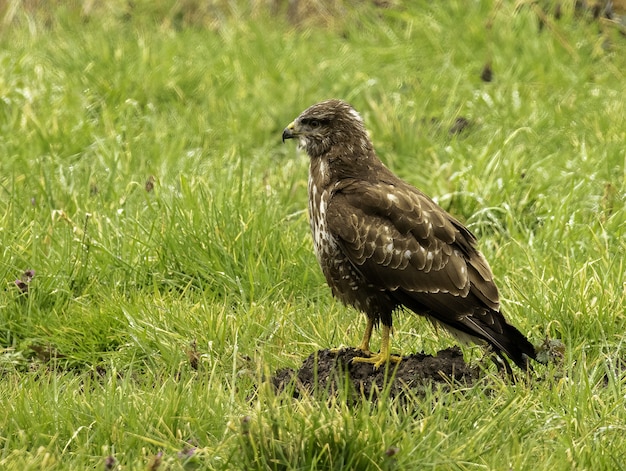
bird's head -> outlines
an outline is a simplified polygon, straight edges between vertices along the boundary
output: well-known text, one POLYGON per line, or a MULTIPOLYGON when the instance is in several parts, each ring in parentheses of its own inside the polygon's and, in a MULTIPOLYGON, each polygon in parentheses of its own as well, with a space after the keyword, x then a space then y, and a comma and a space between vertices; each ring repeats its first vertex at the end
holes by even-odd
POLYGON ((320 157, 339 145, 343 150, 350 149, 361 152, 368 152, 371 148, 371 144, 360 115, 352 106, 342 100, 332 99, 313 105, 305 110, 291 123, 284 130, 282 136, 283 143, 286 139, 298 139, 300 144, 311 158, 320 157))

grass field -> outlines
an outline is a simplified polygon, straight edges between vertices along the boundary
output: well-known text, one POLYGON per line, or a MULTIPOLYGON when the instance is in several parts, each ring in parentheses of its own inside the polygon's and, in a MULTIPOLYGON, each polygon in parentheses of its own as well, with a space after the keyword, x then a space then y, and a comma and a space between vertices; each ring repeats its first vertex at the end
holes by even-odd
MULTIPOLYGON (((610 22, 574 12, 573 2, 563 2, 560 20, 529 2, 417 2, 413 7, 309 3, 309 9, 281 6, 282 2, 154 2, 103 2, 7 2, 0 23, 0 338, 0 470, 115 469, 456 469, 460 470, 625 469, 626 458, 626 37, 610 22), (316 349, 359 343, 365 319, 333 300, 314 258, 306 214, 307 158, 279 141, 283 128, 308 105, 329 97, 345 98, 361 111, 381 158, 397 173, 432 196, 475 231, 496 276, 507 317, 538 345, 548 335, 567 346, 562 365, 538 366, 530 380, 511 384, 493 370, 474 387, 428 391, 424 397, 348 405, 343 399, 294 398, 273 392, 261 379, 282 367, 296 367, 316 349), (470 125, 458 135, 448 132, 461 116, 470 125), (486 64, 491 66, 491 82, 480 80, 486 64)), ((395 351, 432 353, 455 343, 412 314, 396 315, 395 351)), ((477 347, 463 347, 468 362, 481 363, 483 354, 477 347)))

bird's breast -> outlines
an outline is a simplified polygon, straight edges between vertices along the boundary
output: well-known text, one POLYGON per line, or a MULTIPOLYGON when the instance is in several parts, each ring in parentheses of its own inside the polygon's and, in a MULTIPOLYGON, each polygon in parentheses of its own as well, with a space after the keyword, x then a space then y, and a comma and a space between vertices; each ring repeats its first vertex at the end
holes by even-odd
POLYGON ((313 178, 309 179, 309 217, 315 252, 320 265, 324 268, 324 265, 329 257, 336 257, 339 250, 337 241, 330 231, 327 222, 326 213, 330 196, 330 190, 318 187, 313 178))
POLYGON ((364 286, 364 282, 354 268, 342 250, 328 223, 327 214, 327 209, 332 193, 330 189, 320 189, 313 180, 309 180, 309 210, 310 224, 316 257, 328 284, 331 288, 334 295, 346 303, 354 305, 358 308, 358 291, 360 287, 364 286))
POLYGON ((394 302, 386 295, 381 294, 380 290, 363 278, 362 274, 356 269, 342 249, 327 218, 327 209, 333 195, 332 188, 319 185, 314 178, 310 176, 308 188, 309 194, 309 218, 316 256, 325 278, 334 295, 344 303, 368 314, 371 318, 376 319, 383 313, 390 313, 395 306, 394 302))

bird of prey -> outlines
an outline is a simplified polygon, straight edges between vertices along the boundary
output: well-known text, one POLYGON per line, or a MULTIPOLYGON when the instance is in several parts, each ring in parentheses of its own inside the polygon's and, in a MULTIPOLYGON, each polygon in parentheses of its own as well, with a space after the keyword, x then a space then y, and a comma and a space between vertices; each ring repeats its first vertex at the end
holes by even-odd
POLYGON ((530 369, 528 358, 536 359, 534 347, 519 330, 507 322, 500 310, 498 291, 488 262, 477 248, 475 236, 460 222, 435 203, 432 199, 391 172, 378 158, 360 115, 352 106, 341 100, 333 99, 311 105, 283 130, 282 139, 297 139, 310 158, 308 189, 308 210, 316 257, 334 296, 367 315, 367 326, 359 348, 364 354, 353 361, 371 363, 377 368, 387 363, 401 361, 389 350, 393 311, 404 307, 446 328, 457 338, 488 344, 501 359, 505 369, 511 371, 504 354, 523 370, 530 369), (374 355, 369 349, 372 330, 382 323, 382 338, 380 352, 374 355))

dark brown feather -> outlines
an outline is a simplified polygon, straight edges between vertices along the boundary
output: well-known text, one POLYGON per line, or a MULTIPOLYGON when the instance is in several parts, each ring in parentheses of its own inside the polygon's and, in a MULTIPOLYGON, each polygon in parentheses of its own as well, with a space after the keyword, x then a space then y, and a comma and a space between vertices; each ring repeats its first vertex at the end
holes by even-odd
POLYGON ((283 139, 297 136, 310 157, 309 194, 309 213, 317 257, 326 279, 336 297, 362 311, 376 323, 392 326, 392 312, 401 305, 448 328, 451 332, 489 343, 499 355, 504 353, 522 368, 527 368, 527 358, 535 358, 534 348, 521 332, 506 322, 499 309, 499 297, 489 264, 476 247, 476 239, 470 231, 423 193, 397 177, 378 160, 359 114, 349 105, 339 100, 330 100, 313 106, 303 112, 285 131, 283 139))

